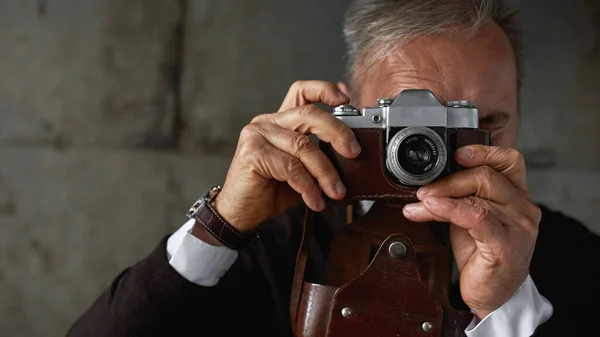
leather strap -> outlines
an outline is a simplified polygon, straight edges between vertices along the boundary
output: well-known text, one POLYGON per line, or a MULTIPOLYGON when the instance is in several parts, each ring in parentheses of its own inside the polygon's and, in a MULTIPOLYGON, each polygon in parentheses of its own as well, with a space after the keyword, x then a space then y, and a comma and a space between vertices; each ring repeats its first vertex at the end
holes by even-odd
POLYGON ((293 329, 296 329, 297 323, 296 322, 303 289, 306 265, 310 243, 313 233, 312 229, 313 225, 314 213, 310 208, 306 207, 305 218, 303 224, 303 231, 302 240, 298 251, 297 258, 291 292, 291 302, 290 307, 291 321, 293 329))
POLYGON ((244 251, 258 238, 258 233, 255 231, 248 233, 243 233, 238 230, 221 217, 208 200, 204 201, 200 205, 194 216, 198 223, 199 223, 220 242, 227 247, 237 250, 244 251))
POLYGON ((467 329, 473 318, 473 314, 469 312, 446 307, 444 307, 444 313, 443 326, 448 327, 455 327, 455 329, 444 329, 442 333, 442 337, 461 337, 466 336, 465 330, 467 329))

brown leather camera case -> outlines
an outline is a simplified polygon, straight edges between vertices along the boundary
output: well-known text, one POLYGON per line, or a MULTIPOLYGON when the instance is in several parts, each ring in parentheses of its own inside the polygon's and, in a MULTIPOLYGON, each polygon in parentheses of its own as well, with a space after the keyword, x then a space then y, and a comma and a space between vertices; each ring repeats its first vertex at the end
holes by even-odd
MULTIPOLYGON (((290 312, 295 335, 305 337, 370 336, 431 336, 450 337, 465 336, 464 331, 473 317, 471 313, 454 309, 449 304, 448 297, 452 268, 452 253, 449 241, 448 224, 436 223, 412 223, 402 216, 402 207, 404 203, 417 200, 415 195, 416 189, 395 184, 387 176, 383 160, 384 146, 381 132, 371 129, 359 129, 354 132, 364 150, 358 158, 349 160, 337 154, 329 144, 320 144, 322 148, 334 164, 347 188, 346 201, 361 200, 377 200, 368 213, 358 219, 350 218, 341 233, 334 238, 323 284, 305 282, 305 273, 308 251, 312 238, 313 212, 307 209, 304 227, 304 235, 298 254, 292 291, 290 312)), ((462 129, 456 137, 456 147, 471 144, 490 144, 489 134, 481 130, 462 129)))
MULTIPOLYGON (((384 138, 382 129, 361 128, 353 130, 363 150, 359 157, 354 159, 348 159, 338 154, 329 143, 320 143, 320 147, 332 162, 339 173, 347 189, 346 200, 390 200, 400 201, 414 199, 416 190, 415 188, 400 185, 391 180, 385 170, 385 150, 384 138)), ((460 129, 456 135, 456 140, 449 144, 455 148, 473 144, 490 145, 490 136, 488 132, 478 129, 460 129)))

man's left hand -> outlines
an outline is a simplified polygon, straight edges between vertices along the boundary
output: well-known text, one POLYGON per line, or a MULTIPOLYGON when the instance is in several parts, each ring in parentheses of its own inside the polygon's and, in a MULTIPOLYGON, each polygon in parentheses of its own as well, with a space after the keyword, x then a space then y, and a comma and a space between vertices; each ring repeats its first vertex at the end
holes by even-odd
POLYGON ((525 163, 521 153, 514 149, 476 145, 472 145, 458 149, 456 159, 465 169, 442 178, 427 186, 421 187, 416 194, 421 202, 405 205, 403 214, 410 220, 417 222, 425 222, 434 221, 451 223, 451 238, 454 254, 460 274, 460 288, 463 299, 476 316, 482 319, 511 298, 528 276, 530 263, 534 249, 541 217, 541 210, 528 198, 525 163))

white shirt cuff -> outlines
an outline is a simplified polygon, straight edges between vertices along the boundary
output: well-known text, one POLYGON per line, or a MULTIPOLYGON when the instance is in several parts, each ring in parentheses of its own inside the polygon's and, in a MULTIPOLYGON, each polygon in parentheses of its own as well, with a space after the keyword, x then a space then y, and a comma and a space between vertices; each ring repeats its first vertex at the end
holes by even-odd
POLYGON ((538 292, 531 277, 529 275, 514 295, 500 307, 480 321, 475 316, 465 331, 467 337, 492 337, 496 336, 525 337, 531 336, 539 326, 545 322, 551 317, 553 310, 551 303, 538 292))
POLYGON ((170 236, 167 242, 167 257, 171 266, 183 277, 189 281, 198 285, 207 287, 214 286, 225 273, 233 264, 237 258, 239 252, 224 246, 213 246, 199 239, 190 233, 196 220, 191 219, 170 236))

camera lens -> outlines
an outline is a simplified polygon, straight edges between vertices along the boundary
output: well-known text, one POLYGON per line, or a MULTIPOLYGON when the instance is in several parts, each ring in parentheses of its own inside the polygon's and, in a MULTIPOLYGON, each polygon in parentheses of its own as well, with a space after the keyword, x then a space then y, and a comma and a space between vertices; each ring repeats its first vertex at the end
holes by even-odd
POLYGON ((415 175, 421 175, 426 173, 432 169, 437 160, 439 150, 438 150, 436 145, 428 136, 421 134, 406 137, 400 144, 397 157, 400 165, 407 173, 415 175))
POLYGON ((429 160, 431 156, 431 151, 429 151, 427 147, 420 146, 418 147, 411 148, 407 150, 407 157, 409 160, 410 165, 415 165, 421 167, 426 163, 430 161, 429 160))
POLYGON ((386 163, 388 169, 392 174, 401 184, 414 186, 425 185, 436 179, 442 172, 446 164, 447 156, 447 152, 445 143, 438 133, 427 127, 408 127, 401 130, 393 136, 388 145, 386 163))

